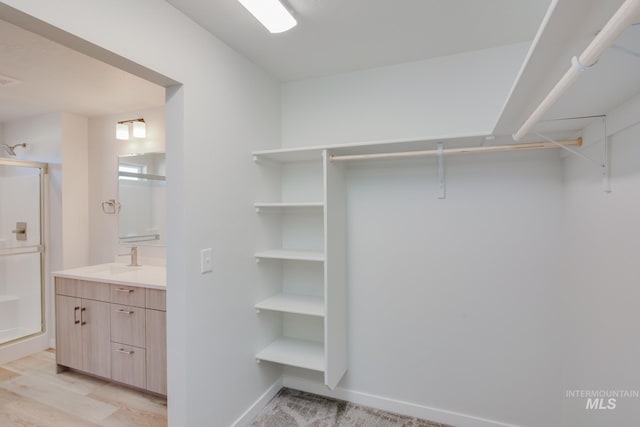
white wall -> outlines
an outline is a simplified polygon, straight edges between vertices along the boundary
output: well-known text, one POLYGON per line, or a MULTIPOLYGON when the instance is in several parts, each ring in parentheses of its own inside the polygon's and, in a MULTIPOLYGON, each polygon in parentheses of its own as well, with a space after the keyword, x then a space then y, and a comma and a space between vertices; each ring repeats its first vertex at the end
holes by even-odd
MULTIPOLYGON (((102 202, 111 199, 118 199, 118 156, 123 154, 157 152, 166 152, 165 133, 165 114, 164 107, 155 108, 109 116, 93 117, 89 119, 89 168, 91 172, 89 176, 89 222, 90 226, 89 259, 89 264, 96 264, 113 262, 116 254, 126 252, 126 248, 118 246, 118 215, 104 215, 101 206, 102 202), (140 117, 145 118, 147 137, 143 139, 131 139, 127 141, 120 141, 115 139, 115 125, 118 121, 131 119, 140 117)), ((156 248, 140 247, 139 256, 166 258, 166 248, 156 248)), ((167 206, 161 206, 164 211, 167 206)))
POLYGON ((559 406, 553 392, 559 389, 560 357, 556 349, 560 341, 556 326, 559 320, 560 230, 562 183, 561 165, 556 152, 447 158, 447 200, 437 200, 436 169, 433 161, 371 165, 360 164, 351 168, 348 177, 348 217, 350 316, 350 364, 343 388, 517 425, 558 425, 559 406))
MULTIPOLYGON (((567 246, 565 251, 568 274, 566 299, 566 357, 564 366, 565 382, 563 390, 639 390, 640 376, 638 365, 640 358, 640 341, 638 337, 640 289, 638 282, 640 271, 638 255, 640 204, 640 146, 638 142, 640 135, 640 96, 609 113, 608 124, 611 151, 612 193, 603 193, 599 168, 575 156, 565 158, 565 189, 567 246)), ((586 410, 586 398, 564 398, 565 419, 563 425, 574 427, 588 427, 634 425, 640 420, 640 398, 618 398, 615 410, 586 410)), ((603 152, 601 123, 597 120, 585 132, 586 153, 596 159, 602 159, 603 152)))
POLYGON ((437 136, 470 134, 481 135, 490 133, 527 51, 528 44, 524 43, 443 57, 314 79, 291 82, 282 85, 282 145, 288 147, 321 145, 396 139, 415 139, 437 136))
POLYGON ((66 113, 62 113, 61 139, 62 143, 62 195, 63 265, 65 269, 89 265, 89 233, 88 200, 88 182, 89 178, 88 155, 88 118, 66 113))
POLYGON ((167 96, 168 219, 171 225, 168 238, 168 304, 169 422, 174 426, 229 425, 238 417, 280 377, 281 369, 256 365, 254 357, 260 322, 252 309, 258 272, 252 255, 257 221, 252 206, 253 190, 257 174, 250 155, 252 150, 278 146, 280 139, 280 104, 278 83, 165 2, 154 0, 116 0, 87 2, 82 0, 55 0, 44 3, 38 0, 6 0, 5 3, 182 83, 182 88, 169 88, 167 96), (213 247, 213 274, 200 275, 200 248, 213 247))

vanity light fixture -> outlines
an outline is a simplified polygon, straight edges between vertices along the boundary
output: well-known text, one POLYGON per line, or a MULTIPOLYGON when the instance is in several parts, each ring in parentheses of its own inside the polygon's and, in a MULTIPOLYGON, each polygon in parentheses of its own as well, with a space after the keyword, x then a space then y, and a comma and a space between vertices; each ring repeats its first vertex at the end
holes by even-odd
POLYGON ((116 126, 116 139, 121 140, 129 140, 129 127, 127 123, 118 123, 116 126))
POLYGON ((296 19, 290 13, 279 0, 237 0, 264 26, 265 26, 270 33, 279 33, 284 32, 294 27, 297 23, 296 19))
POLYGON ((142 121, 135 121, 132 123, 133 129, 133 137, 136 138, 145 138, 146 136, 146 125, 143 119, 139 119, 142 121))
POLYGON ((136 119, 126 120, 117 122, 116 129, 116 139, 121 140, 130 140, 129 124, 132 124, 134 138, 146 138, 146 124, 143 118, 138 118, 136 119))

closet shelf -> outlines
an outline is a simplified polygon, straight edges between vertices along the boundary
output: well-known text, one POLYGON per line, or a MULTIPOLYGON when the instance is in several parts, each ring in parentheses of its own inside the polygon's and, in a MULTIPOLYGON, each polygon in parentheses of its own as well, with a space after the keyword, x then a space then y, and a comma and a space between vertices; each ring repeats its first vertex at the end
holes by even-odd
POLYGON ((306 296, 289 294, 279 294, 271 297, 260 302, 255 305, 255 308, 261 310, 266 310, 305 315, 313 316, 324 317, 325 313, 325 306, 323 297, 306 296))
POLYGON ((257 151, 252 153, 256 162, 263 161, 279 163, 288 163, 323 160, 323 150, 328 150, 330 154, 343 155, 371 154, 402 151, 415 151, 433 149, 437 148, 437 143, 442 142, 448 147, 463 147, 478 146, 483 143, 486 135, 469 134, 461 135, 445 135, 438 137, 429 137, 417 139, 387 140, 317 146, 294 148, 285 148, 257 151))
POLYGON ((289 163, 309 161, 322 161, 323 149, 315 147, 317 148, 304 148, 278 149, 258 151, 252 153, 256 162, 263 160, 279 163, 289 163))
POLYGON ((278 249, 256 252, 255 257, 259 259, 269 259, 292 260, 307 261, 324 262, 325 258, 324 253, 320 251, 308 251, 296 250, 278 249))
POLYGON ((262 350, 256 355, 256 359, 263 361, 267 361, 297 367, 323 372, 325 369, 325 360, 324 347, 322 343, 297 339, 283 337, 278 339, 262 350))
POLYGON ((259 212, 263 210, 271 212, 285 211, 292 210, 313 210, 320 209, 324 208, 324 203, 320 202, 261 202, 253 204, 257 212, 259 212))

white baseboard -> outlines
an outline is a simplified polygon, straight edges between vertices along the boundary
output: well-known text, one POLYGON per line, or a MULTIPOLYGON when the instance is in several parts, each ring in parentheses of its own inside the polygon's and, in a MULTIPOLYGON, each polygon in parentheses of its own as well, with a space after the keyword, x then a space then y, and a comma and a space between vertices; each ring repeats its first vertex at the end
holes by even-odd
POLYGON ((339 387, 332 391, 322 384, 309 380, 284 374, 282 382, 283 386, 289 388, 334 398, 399 414, 451 425, 458 427, 518 427, 518 426, 478 417, 430 407, 351 390, 344 389, 339 387))
POLYGON ((281 376, 270 388, 240 416, 230 427, 244 427, 250 424, 251 422, 267 404, 283 387, 283 380, 281 376))
POLYGON ((42 334, 0 347, 0 365, 17 359, 45 350, 49 347, 48 345, 49 339, 46 333, 42 334))

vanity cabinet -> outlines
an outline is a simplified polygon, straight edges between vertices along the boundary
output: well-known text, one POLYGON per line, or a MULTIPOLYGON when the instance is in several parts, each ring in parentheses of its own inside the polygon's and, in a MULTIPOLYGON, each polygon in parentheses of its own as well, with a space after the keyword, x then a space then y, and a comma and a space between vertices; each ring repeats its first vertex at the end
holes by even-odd
POLYGON ((57 349, 56 353, 58 364, 103 377, 110 377, 111 372, 110 353, 109 311, 110 307, 108 296, 108 285, 87 283, 77 280, 61 279, 60 286, 56 286, 56 323, 57 349))
POLYGON ((166 290, 128 286, 56 277, 56 357, 59 368, 71 368, 166 396, 166 290))

